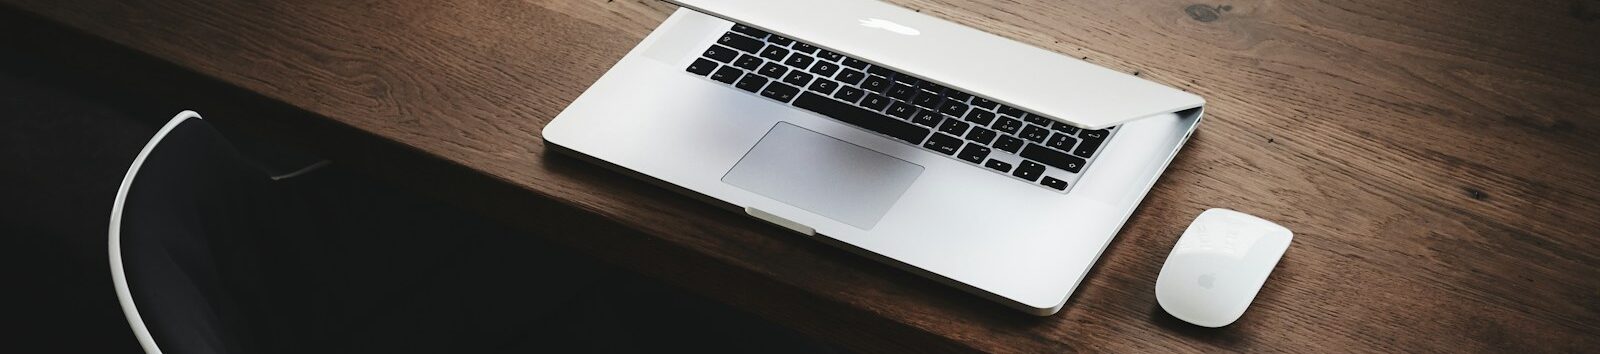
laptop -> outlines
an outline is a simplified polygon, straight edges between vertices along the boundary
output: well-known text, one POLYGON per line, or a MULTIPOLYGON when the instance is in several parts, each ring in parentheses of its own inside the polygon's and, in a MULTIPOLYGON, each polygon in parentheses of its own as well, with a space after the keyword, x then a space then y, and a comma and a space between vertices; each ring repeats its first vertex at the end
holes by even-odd
POLYGON ((866 0, 672 0, 681 7, 544 128, 547 146, 645 179, 1037 316, 1057 313, 1201 120, 1204 99, 1189 93, 882 2, 866 0))

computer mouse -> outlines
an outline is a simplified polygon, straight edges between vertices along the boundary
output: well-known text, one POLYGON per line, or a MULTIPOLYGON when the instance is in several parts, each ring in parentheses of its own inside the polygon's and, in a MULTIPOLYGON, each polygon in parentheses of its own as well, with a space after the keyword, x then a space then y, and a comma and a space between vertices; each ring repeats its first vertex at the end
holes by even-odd
POLYGON ((1163 265, 1156 282, 1156 297, 1161 307, 1172 316, 1196 325, 1215 328, 1231 324, 1241 317, 1289 246, 1293 236, 1290 230, 1274 223, 1248 214, 1226 209, 1210 209, 1201 213, 1189 226, 1179 239, 1163 265))

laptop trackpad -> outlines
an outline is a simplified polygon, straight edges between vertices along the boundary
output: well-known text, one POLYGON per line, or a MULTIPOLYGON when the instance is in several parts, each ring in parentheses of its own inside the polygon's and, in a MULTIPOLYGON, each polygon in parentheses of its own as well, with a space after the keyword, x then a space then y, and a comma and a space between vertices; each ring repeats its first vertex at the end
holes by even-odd
POLYGON ((780 121, 721 179, 726 183, 862 229, 871 229, 893 205, 923 171, 923 167, 885 154, 780 121))

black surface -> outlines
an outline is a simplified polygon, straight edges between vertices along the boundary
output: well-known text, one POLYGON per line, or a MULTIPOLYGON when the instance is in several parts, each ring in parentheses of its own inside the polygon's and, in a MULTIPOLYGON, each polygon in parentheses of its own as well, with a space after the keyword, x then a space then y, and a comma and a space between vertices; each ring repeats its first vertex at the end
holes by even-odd
POLYGON ((34 350, 68 353, 133 353, 139 350, 119 309, 110 280, 105 237, 113 198, 122 174, 146 139, 156 131, 157 119, 127 119, 117 112, 46 84, 54 80, 33 69, 42 63, 19 59, 12 51, 0 51, 0 102, 0 276, 8 282, 1 320, 9 329, 0 351, 23 352, 34 350))
MULTIPOLYGON (((287 240, 277 246, 244 248, 273 263, 260 278, 236 276, 237 281, 278 286, 300 281, 299 285, 274 287, 275 292, 308 294, 278 314, 280 323, 308 323, 297 343, 313 343, 312 352, 645 352, 672 351, 792 352, 833 351, 759 319, 638 276, 597 265, 540 242, 538 236, 518 233, 432 200, 379 183, 336 164, 296 182, 309 186, 301 197, 316 198, 324 210, 339 210, 306 227, 336 228, 339 238, 287 240)), ((112 290, 106 242, 112 200, 122 176, 141 147, 162 123, 183 109, 198 107, 204 115, 210 102, 168 97, 208 97, 210 90, 175 86, 172 82, 196 82, 192 75, 91 39, 43 24, 38 19, 0 10, 0 28, 8 31, 0 49, 0 270, 8 285, 0 325, 7 328, 0 353, 129 353, 140 352, 112 290), (140 62, 138 76, 169 75, 175 80, 134 80, 85 74, 131 71, 80 66, 115 66, 124 61, 140 62), (89 49, 66 43, 93 43, 89 49)), ((222 129, 261 169, 276 170, 305 163, 308 156, 278 142, 254 140, 246 134, 222 129)), ((208 122, 225 123, 226 117, 210 116, 208 122)), ((283 331, 301 326, 276 326, 283 331)))

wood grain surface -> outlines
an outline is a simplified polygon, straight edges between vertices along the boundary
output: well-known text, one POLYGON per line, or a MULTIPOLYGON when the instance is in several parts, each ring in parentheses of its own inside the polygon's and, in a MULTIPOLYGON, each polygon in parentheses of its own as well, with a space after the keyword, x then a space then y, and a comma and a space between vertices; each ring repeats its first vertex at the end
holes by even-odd
POLYGON ((1600 3, 1596 1, 1369 0, 1225 1, 893 0, 898 4, 1206 96, 1209 117, 1060 314, 1037 319, 597 167, 549 152, 537 136, 541 128, 676 7, 656 1, 548 0, 498 1, 3 0, 4 5, 285 106, 388 148, 324 144, 417 186, 468 200, 497 200, 495 213, 571 246, 727 302, 812 335, 867 351, 966 349, 1009 352, 1112 351, 1600 351, 1600 44, 1600 3), (1241 321, 1212 331, 1186 325, 1159 310, 1152 285, 1167 251, 1190 219, 1209 207, 1229 207, 1279 222, 1296 232, 1296 241, 1241 321), (440 181, 406 163, 431 159, 468 176, 440 181))

